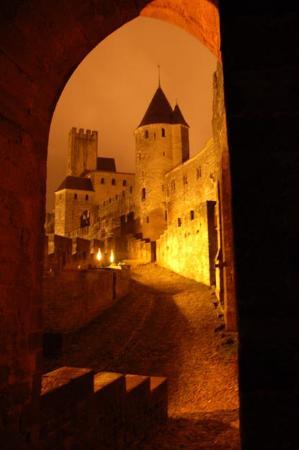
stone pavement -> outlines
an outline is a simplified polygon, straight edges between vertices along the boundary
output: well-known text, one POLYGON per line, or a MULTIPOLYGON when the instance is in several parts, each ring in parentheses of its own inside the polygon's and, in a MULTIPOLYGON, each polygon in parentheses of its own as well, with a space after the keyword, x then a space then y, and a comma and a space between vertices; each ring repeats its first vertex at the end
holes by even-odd
POLYGON ((63 355, 59 359, 45 362, 45 372, 64 364, 127 373, 141 373, 149 375, 163 375, 169 378, 169 423, 137 450, 194 449, 238 450, 239 446, 238 421, 238 397, 236 355, 236 344, 233 338, 220 331, 214 332, 219 325, 212 303, 212 291, 208 287, 152 264, 136 267, 132 272, 132 277, 130 294, 87 327, 68 337, 65 342, 63 355))

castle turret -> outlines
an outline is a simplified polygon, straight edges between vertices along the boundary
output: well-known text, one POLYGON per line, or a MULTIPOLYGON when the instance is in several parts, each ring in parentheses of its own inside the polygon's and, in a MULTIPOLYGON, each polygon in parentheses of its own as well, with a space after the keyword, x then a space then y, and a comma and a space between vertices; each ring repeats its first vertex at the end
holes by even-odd
POLYGON ((153 97, 145 114, 139 126, 135 131, 136 149, 136 176, 135 181, 136 191, 136 196, 135 200, 137 217, 140 219, 141 227, 144 237, 156 240, 166 227, 165 186, 165 174, 174 167, 189 158, 188 126, 178 106, 173 110, 161 87, 159 86, 153 97))
POLYGON ((87 171, 92 170, 96 170, 97 164, 98 142, 98 135, 97 131, 85 130, 80 127, 79 131, 74 127, 69 131, 68 150, 68 160, 67 175, 74 176, 81 176, 87 171))
POLYGON ((181 111, 177 103, 173 111, 173 124, 172 128, 173 144, 173 168, 180 164, 188 160, 189 158, 189 126, 185 120, 181 111))

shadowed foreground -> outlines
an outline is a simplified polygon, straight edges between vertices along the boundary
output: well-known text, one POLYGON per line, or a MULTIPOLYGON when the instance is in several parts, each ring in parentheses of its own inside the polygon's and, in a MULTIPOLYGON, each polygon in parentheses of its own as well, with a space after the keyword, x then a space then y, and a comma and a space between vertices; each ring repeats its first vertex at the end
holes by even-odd
POLYGON ((139 450, 186 449, 238 450, 239 446, 238 419, 238 400, 236 358, 236 346, 231 337, 215 330, 219 325, 211 300, 213 294, 209 288, 154 265, 138 266, 132 273, 131 293, 90 325, 65 339, 64 352, 59 359, 46 362, 45 372, 63 364, 120 372, 167 376, 169 380, 169 423, 147 442, 143 443, 139 450))

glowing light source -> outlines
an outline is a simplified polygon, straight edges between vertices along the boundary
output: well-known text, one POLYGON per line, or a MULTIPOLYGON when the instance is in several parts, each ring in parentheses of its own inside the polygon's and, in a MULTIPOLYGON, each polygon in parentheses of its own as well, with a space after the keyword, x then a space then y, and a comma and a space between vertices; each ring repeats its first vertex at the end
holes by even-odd
POLYGON ((112 249, 110 255, 110 262, 112 265, 115 261, 114 253, 112 249))
POLYGON ((99 248, 96 255, 96 259, 100 262, 102 260, 102 256, 101 249, 99 248))

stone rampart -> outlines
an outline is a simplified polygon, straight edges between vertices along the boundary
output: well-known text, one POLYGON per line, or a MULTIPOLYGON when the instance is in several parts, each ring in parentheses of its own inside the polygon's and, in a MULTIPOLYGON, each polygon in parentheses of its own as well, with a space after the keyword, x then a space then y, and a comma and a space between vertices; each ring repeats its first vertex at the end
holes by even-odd
POLYGON ((57 333, 67 333, 78 329, 86 325, 108 308, 114 305, 117 300, 127 294, 129 289, 129 285, 130 273, 128 269, 115 270, 111 269, 81 270, 70 270, 63 271, 56 276, 44 277, 43 282, 43 302, 44 332, 57 333))

